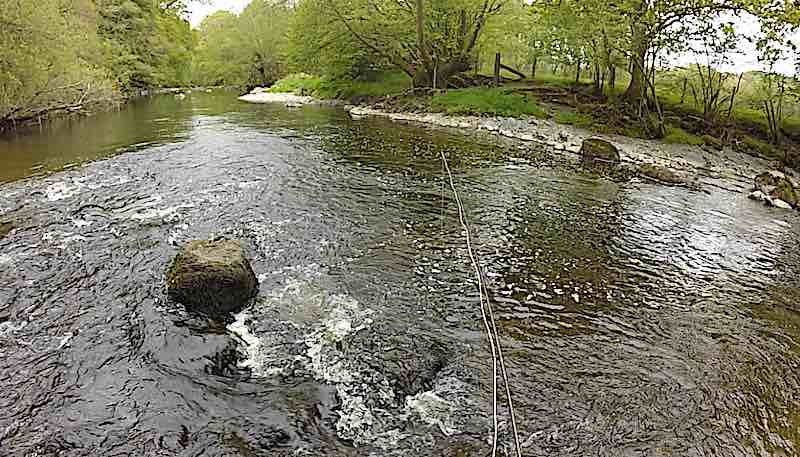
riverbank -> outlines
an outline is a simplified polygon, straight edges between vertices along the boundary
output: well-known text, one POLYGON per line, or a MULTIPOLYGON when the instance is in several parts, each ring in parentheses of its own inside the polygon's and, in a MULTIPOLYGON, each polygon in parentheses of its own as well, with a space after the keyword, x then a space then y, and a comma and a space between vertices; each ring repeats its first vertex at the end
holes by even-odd
MULTIPOLYGON (((561 153, 577 155, 583 141, 588 138, 600 138, 610 142, 618 148, 623 165, 635 170, 645 166, 654 166, 666 169, 678 175, 687 184, 707 184, 737 192, 751 191, 754 176, 766 170, 783 167, 776 161, 747 154, 729 147, 718 149, 695 145, 670 143, 615 134, 603 134, 572 125, 567 125, 532 115, 524 117, 457 115, 435 112, 396 111, 397 105, 388 106, 380 102, 376 104, 344 105, 344 109, 355 119, 371 116, 407 123, 416 123, 471 132, 479 131, 527 143, 548 146, 561 153)), ((282 103, 292 106, 308 104, 331 103, 308 96, 301 96, 291 93, 279 93, 260 90, 243 96, 239 100, 254 103, 282 103)))
POLYGON ((109 111, 117 110, 133 100, 160 95, 173 95, 177 98, 181 99, 194 92, 208 93, 217 90, 238 90, 239 88, 231 86, 190 86, 185 87, 167 87, 132 90, 126 93, 122 93, 115 91, 109 92, 96 97, 87 97, 79 96, 72 102, 47 107, 42 109, 22 108, 18 111, 19 115, 12 115, 0 116, 0 134, 21 131, 31 127, 39 127, 48 122, 65 119, 86 117, 109 111))

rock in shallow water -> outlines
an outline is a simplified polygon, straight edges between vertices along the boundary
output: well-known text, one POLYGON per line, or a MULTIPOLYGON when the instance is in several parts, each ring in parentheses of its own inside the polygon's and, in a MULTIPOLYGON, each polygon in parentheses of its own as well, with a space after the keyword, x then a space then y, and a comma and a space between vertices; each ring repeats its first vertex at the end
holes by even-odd
POLYGON ((754 192, 749 195, 749 198, 760 201, 765 201, 766 203, 779 208, 792 208, 797 207, 800 202, 795 183, 783 173, 776 171, 766 171, 754 177, 754 192))
POLYGON ((773 199, 771 202, 772 206, 777 208, 784 209, 792 209, 792 206, 790 205, 786 202, 780 199, 773 199))
POLYGON ((580 151, 581 159, 581 164, 585 166, 609 168, 615 166, 620 163, 620 155, 616 146, 607 141, 597 138, 590 138, 583 141, 580 151))
POLYGON ((223 317, 228 314, 241 310, 258 292, 258 282, 241 245, 235 241, 224 239, 190 241, 174 258, 167 271, 167 283, 169 298, 185 305, 188 310, 217 317, 223 317))
POLYGON ((669 168, 653 164, 643 164, 638 167, 639 174, 647 178, 653 179, 667 185, 685 185, 689 183, 688 177, 669 168))
POLYGON ((769 198, 767 195, 762 192, 757 190, 750 193, 748 196, 749 199, 761 202, 766 202, 769 198))
POLYGON ((0 221, 0 239, 4 238, 4 237, 14 229, 14 225, 12 222, 8 221, 0 221))

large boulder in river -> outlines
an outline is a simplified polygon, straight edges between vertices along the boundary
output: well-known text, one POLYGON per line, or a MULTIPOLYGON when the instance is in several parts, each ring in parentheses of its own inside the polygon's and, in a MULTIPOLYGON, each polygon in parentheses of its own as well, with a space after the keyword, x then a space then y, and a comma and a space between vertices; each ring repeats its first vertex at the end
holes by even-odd
POLYGON ((589 167, 612 168, 620 163, 620 155, 618 149, 610 142, 597 138, 590 138, 583 141, 579 153, 581 156, 581 165, 589 167))
POLYGON ((792 179, 788 177, 783 173, 776 171, 766 171, 754 177, 754 191, 749 197, 756 200, 763 201, 773 206, 785 208, 787 207, 796 208, 800 202, 798 198, 797 186, 792 179))
POLYGON ((226 239, 190 241, 174 258, 167 271, 167 284, 169 297, 186 306, 188 310, 217 317, 223 316, 241 310, 258 292, 258 282, 242 247, 239 243, 226 239))

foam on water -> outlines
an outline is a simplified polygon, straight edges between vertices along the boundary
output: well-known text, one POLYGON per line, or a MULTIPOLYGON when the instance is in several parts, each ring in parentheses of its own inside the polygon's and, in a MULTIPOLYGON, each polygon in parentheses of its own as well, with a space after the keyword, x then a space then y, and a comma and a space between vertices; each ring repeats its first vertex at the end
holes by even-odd
POLYGON ((451 436, 461 432, 456 418, 464 416, 475 410, 475 405, 467 400, 469 398, 468 385, 458 377, 448 376, 437 382, 435 386, 431 389, 406 398, 406 413, 419 416, 422 421, 429 425, 436 426, 446 436, 451 436))
POLYGON ((46 197, 48 201, 52 202, 65 199, 77 194, 84 186, 82 180, 74 179, 70 182, 63 181, 54 183, 45 188, 44 191, 46 197))
POLYGON ((236 333, 241 337, 245 344, 244 348, 247 356, 245 360, 241 362, 241 366, 251 369, 253 373, 259 376, 269 376, 281 374, 284 370, 280 367, 269 365, 273 360, 271 352, 264 345, 261 338, 252 333, 247 323, 251 317, 250 313, 244 311, 235 315, 235 319, 233 323, 229 324, 228 329, 236 333))
POLYGON ((166 218, 175 214, 182 209, 193 208, 196 206, 190 202, 186 204, 181 204, 164 208, 151 208, 132 215, 131 218, 141 221, 145 220, 161 218, 166 218))

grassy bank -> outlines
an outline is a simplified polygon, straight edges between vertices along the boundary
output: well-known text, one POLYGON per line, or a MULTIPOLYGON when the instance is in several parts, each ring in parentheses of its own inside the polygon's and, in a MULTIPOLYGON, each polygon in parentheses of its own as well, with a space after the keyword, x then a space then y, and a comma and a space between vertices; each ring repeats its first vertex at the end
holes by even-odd
MULTIPOLYGON (((546 75, 536 80, 507 83, 499 87, 477 87, 439 91, 425 90, 411 91, 411 82, 405 74, 394 72, 378 73, 371 80, 351 81, 335 81, 303 74, 291 75, 277 82, 269 91, 288 92, 328 99, 342 99, 354 103, 380 104, 382 108, 396 111, 439 112, 455 115, 530 117, 550 119, 560 124, 571 125, 599 133, 617 134, 648 139, 648 133, 640 127, 641 122, 622 104, 617 102, 613 90, 611 96, 597 95, 590 84, 552 75, 546 75)), ((660 98, 666 124, 666 133, 662 140, 667 143, 691 145, 720 150, 727 146, 746 153, 784 162, 793 166, 800 165, 800 117, 788 117, 784 127, 786 137, 780 146, 767 141, 767 121, 760 111, 738 106, 725 121, 715 125, 709 125, 699 120, 702 113, 692 105, 665 91, 667 95, 660 98)))
POLYGON ((387 96, 400 93, 410 89, 411 85, 410 79, 406 74, 395 72, 378 73, 371 80, 356 80, 348 81, 334 80, 301 73, 289 75, 276 82, 268 91, 273 92, 286 92, 317 97, 323 99, 340 99, 347 100, 360 98, 364 99, 387 96))

